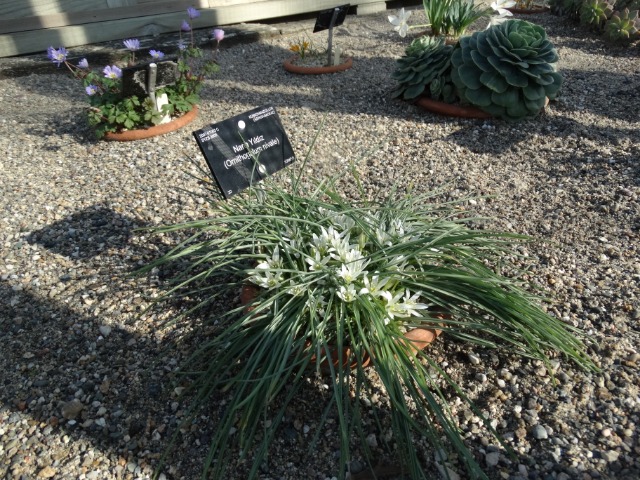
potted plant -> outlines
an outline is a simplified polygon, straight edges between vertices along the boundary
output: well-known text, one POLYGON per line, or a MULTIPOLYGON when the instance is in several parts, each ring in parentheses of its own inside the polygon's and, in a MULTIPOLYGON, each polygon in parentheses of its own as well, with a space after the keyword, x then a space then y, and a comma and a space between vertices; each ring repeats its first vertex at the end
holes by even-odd
POLYGON ((401 8, 398 15, 389 15, 389 20, 401 37, 405 37, 410 29, 429 28, 427 35, 436 37, 443 36, 446 43, 454 44, 458 39, 465 34, 470 25, 482 18, 489 17, 497 13, 499 19, 512 14, 506 8, 515 5, 515 1, 507 0, 497 0, 489 7, 475 4, 474 0, 422 0, 427 23, 419 25, 407 25, 412 12, 401 8))
MULTIPOLYGON (((186 393, 193 393, 186 422, 190 422, 211 397, 224 392, 225 402, 203 469, 215 479, 225 478, 230 445, 235 442, 250 468, 246 478, 255 478, 289 406, 313 374, 324 375, 332 396, 328 409, 337 411, 341 466, 349 461, 353 437, 360 438, 365 456, 369 451, 362 419, 365 400, 373 390, 371 375, 365 375, 365 364, 373 371, 389 397, 390 418, 376 420, 393 431, 393 439, 404 470, 412 479, 426 478, 412 436, 423 436, 437 448, 454 448, 473 477, 486 478, 460 437, 456 420, 446 405, 451 399, 445 388, 470 403, 461 389, 423 348, 408 335, 415 329, 442 330, 446 338, 486 347, 501 347, 548 363, 547 350, 554 350, 587 369, 595 369, 574 329, 544 311, 517 274, 521 266, 508 260, 518 258, 515 247, 524 237, 471 227, 479 220, 461 204, 435 201, 440 192, 402 195, 392 191, 385 201, 354 201, 341 196, 329 180, 305 189, 293 174, 288 189, 268 181, 226 202, 207 199, 215 214, 209 219, 158 228, 156 232, 190 231, 188 239, 143 269, 142 273, 157 269, 168 275, 167 270, 180 266, 164 298, 183 293, 199 300, 194 309, 210 305, 229 294, 234 298, 247 283, 258 289, 245 305, 230 306, 225 317, 211 319, 212 334, 199 340, 198 349, 184 366, 186 393), (498 265, 510 274, 506 276, 497 273, 498 265)), ((320 434, 326 415, 316 428, 320 434)), ((471 402, 472 410, 483 416, 471 402)))
POLYGON ((538 114, 548 102, 556 97, 562 84, 562 77, 556 70, 557 52, 547 38, 543 28, 522 20, 505 20, 473 35, 462 37, 455 47, 451 47, 438 40, 416 39, 406 50, 405 55, 398 60, 398 66, 393 76, 400 83, 393 95, 415 101, 420 105, 437 112, 457 116, 484 118, 491 116, 511 121, 518 120, 538 114))
POLYGON ((310 39, 299 39, 290 44, 289 50, 296 54, 284 61, 284 69, 291 73, 311 75, 340 72, 349 69, 353 66, 353 59, 350 57, 343 58, 341 49, 337 46, 333 47, 329 60, 326 52, 321 52, 315 47, 310 39))
MULTIPOLYGON (((177 57, 171 63, 176 71, 172 83, 141 93, 129 93, 123 86, 123 69, 136 66, 136 54, 141 48, 139 39, 127 39, 122 42, 129 52, 127 60, 123 65, 109 65, 98 71, 92 71, 86 58, 81 59, 77 64, 73 64, 67 59, 68 51, 63 47, 56 48, 48 47, 48 58, 59 66, 64 64, 75 77, 81 80, 90 104, 88 119, 98 137, 113 140, 134 140, 162 134, 184 126, 195 118, 199 101, 198 94, 206 77, 217 71, 219 65, 211 58, 206 58, 202 49, 195 45, 191 22, 201 14, 192 6, 187 11, 189 20, 183 20, 181 28, 181 38, 177 46, 177 57), (182 40, 182 32, 190 32, 190 41, 182 40)), ((142 68, 155 68, 160 64, 170 59, 162 51, 150 49, 148 62, 141 64, 142 68)), ((212 33, 217 47, 224 36, 224 31, 216 28, 212 33)))

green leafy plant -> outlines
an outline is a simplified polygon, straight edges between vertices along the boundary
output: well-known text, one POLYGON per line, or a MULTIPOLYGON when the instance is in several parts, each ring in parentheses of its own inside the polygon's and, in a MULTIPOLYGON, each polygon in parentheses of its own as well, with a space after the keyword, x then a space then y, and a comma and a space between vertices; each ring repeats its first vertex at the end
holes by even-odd
MULTIPOLYGON (((157 89, 155 93, 156 99, 166 94, 168 103, 160 106, 153 98, 124 94, 122 83, 122 68, 136 65, 136 52, 140 50, 140 42, 136 39, 129 39, 122 41, 129 52, 128 59, 125 65, 110 65, 97 72, 90 69, 87 59, 83 58, 75 65, 67 60, 68 52, 64 47, 55 48, 49 47, 47 51, 48 58, 59 66, 64 64, 76 78, 81 79, 91 107, 88 113, 88 120, 99 138, 110 132, 117 132, 149 127, 166 121, 167 117, 176 117, 192 110, 199 102, 199 93, 206 78, 218 70, 218 66, 213 59, 206 59, 203 50, 194 45, 192 21, 201 14, 192 6, 187 11, 189 21, 183 20, 181 32, 191 32, 191 42, 181 40, 178 44, 177 65, 178 76, 175 83, 157 89)), ((167 60, 163 52, 151 49, 149 53, 151 62, 167 60)), ((217 44, 224 38, 224 30, 214 29, 212 34, 217 44)))
POLYGON ((476 5, 474 0, 423 0, 424 11, 428 24, 408 26, 408 20, 412 12, 401 8, 397 15, 389 15, 389 20, 401 37, 405 37, 409 29, 429 27, 433 36, 443 36, 453 38, 457 38, 463 35, 471 24, 484 17, 490 17, 495 13, 499 14, 495 18, 501 18, 512 14, 505 9, 516 4, 511 0, 497 0, 489 7, 476 5))
MULTIPOLYGON (((474 0, 453 0, 449 8, 448 31, 447 35, 457 38, 463 35, 470 26, 479 19, 491 16, 494 10, 492 7, 486 7, 482 5, 476 5, 474 0)), ((436 3, 436 0, 428 0, 432 3, 436 3)))
POLYGON ((606 0, 583 0, 580 9, 580 22, 584 25, 589 25, 601 30, 607 21, 613 14, 613 5, 606 0))
POLYGON ((469 37, 463 37, 453 52, 451 77, 458 90, 461 99, 497 117, 507 120, 517 120, 538 114, 544 106, 547 98, 554 100, 562 84, 562 76, 556 72, 557 52, 547 38, 543 28, 522 20, 507 20, 484 31, 478 32, 469 37))
POLYGON ((337 411, 341 467, 350 459, 353 438, 359 438, 362 451, 371 460, 363 418, 364 401, 375 389, 370 376, 364 372, 368 362, 389 396, 389 415, 384 417, 372 410, 380 427, 394 431, 386 447, 399 457, 405 473, 414 479, 426 479, 413 438, 423 436, 437 448, 453 448, 473 477, 487 478, 463 442, 449 404, 452 395, 463 399, 482 418, 482 414, 435 360, 408 339, 411 331, 440 329, 454 339, 489 348, 501 346, 519 354, 548 362, 547 349, 558 351, 586 369, 595 369, 574 329, 546 313, 518 275, 520 268, 516 247, 525 237, 471 227, 481 220, 464 210, 461 204, 436 202, 439 192, 420 195, 391 193, 386 201, 352 201, 340 195, 331 181, 318 182, 306 189, 293 174, 288 189, 267 181, 224 203, 208 199, 214 212, 210 219, 159 228, 157 232, 189 231, 192 236, 141 271, 183 266, 163 298, 182 294, 201 299, 193 309, 204 308, 231 292, 235 296, 249 283, 258 291, 248 304, 229 309, 225 317, 211 318, 212 335, 199 340, 198 348, 183 369, 188 392, 193 394, 186 422, 192 422, 213 396, 224 395, 225 404, 204 465, 203 478, 226 479, 232 443, 239 449, 241 462, 248 460, 249 472, 245 478, 255 479, 286 413, 314 372, 325 377, 331 397, 315 431, 318 439, 330 411, 337 411), (498 274, 498 264, 509 276, 498 274))
POLYGON ((557 15, 565 15, 575 19, 579 19, 580 9, 583 0, 549 0, 549 4, 551 12, 557 15))
POLYGON ((430 93, 434 99, 444 98, 446 100, 452 100, 453 88, 450 78, 452 46, 445 45, 444 40, 440 37, 433 37, 423 36, 413 41, 405 50, 405 55, 396 61, 397 67, 392 76, 399 84, 398 88, 393 93, 393 97, 401 97, 406 100, 410 100, 422 95, 424 91, 432 85, 437 85, 430 93))
POLYGON ((299 55, 303 61, 308 55, 316 56, 320 54, 314 47, 311 40, 305 40, 299 39, 290 45, 289 50, 299 55))
POLYGON ((608 39, 615 42, 628 42, 640 38, 640 16, 638 10, 629 11, 626 7, 622 12, 615 12, 606 24, 605 29, 605 34, 608 39))

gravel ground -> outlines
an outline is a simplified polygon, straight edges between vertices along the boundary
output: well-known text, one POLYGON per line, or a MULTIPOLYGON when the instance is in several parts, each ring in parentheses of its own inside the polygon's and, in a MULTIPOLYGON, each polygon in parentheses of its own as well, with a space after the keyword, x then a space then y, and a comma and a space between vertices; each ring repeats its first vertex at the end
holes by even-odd
MULTIPOLYGON (((443 338, 430 350, 486 413, 517 455, 510 459, 469 410, 452 400, 465 440, 492 479, 636 479, 640 477, 640 400, 638 376, 640 361, 639 229, 640 193, 640 61, 637 47, 626 49, 608 46, 594 35, 555 16, 537 15, 527 18, 545 26, 560 55, 559 67, 566 78, 561 97, 538 118, 517 124, 442 118, 388 97, 394 86, 390 75, 409 40, 397 37, 383 14, 348 18, 334 38, 354 60, 354 69, 336 75, 315 77, 289 75, 282 68, 289 44, 299 33, 222 47, 219 57, 222 71, 205 85, 201 114, 192 126, 159 138, 124 144, 96 141, 82 119, 85 106, 79 84, 63 75, 35 73, 17 78, 0 77, 0 439, 0 479, 148 479, 178 425, 189 400, 182 401, 172 373, 205 332, 198 318, 171 328, 158 328, 158 321, 174 316, 184 305, 170 305, 164 310, 140 315, 163 285, 160 277, 133 278, 130 273, 175 244, 175 236, 153 236, 137 228, 207 217, 207 204, 188 193, 206 193, 197 168, 205 166, 190 131, 264 104, 275 105, 299 159, 303 157, 324 116, 325 123, 307 169, 309 176, 341 175, 346 178, 353 165, 359 173, 368 197, 385 195, 391 185, 423 191, 447 184, 448 197, 491 196, 470 202, 498 228, 538 238, 525 251, 534 262, 529 279, 550 291, 553 314, 586 331, 593 342, 590 352, 603 371, 592 376, 557 358, 555 386, 544 366, 507 353, 474 348, 443 338)), ((327 394, 316 380, 296 402, 273 446, 270 461, 261 468, 261 479, 330 479, 338 475, 338 438, 330 422, 314 452, 307 452, 327 394)), ((161 477, 195 479, 216 422, 213 413, 184 429, 161 477)), ((382 475, 394 456, 380 447, 373 447, 382 475)), ((438 476, 431 449, 420 446, 428 475, 438 476)), ((456 458, 449 458, 451 476, 466 477, 456 458)), ((357 447, 351 465, 353 473, 365 468, 357 447)), ((229 478, 243 479, 246 465, 239 464, 229 478)), ((311 22, 301 22, 284 32, 310 30, 311 22)), ((352 181, 340 183, 346 194, 355 194, 352 181)), ((213 316, 238 300, 229 298, 229 304, 214 306, 213 316)), ((371 445, 383 434, 371 426, 371 445)), ((371 402, 385 409, 383 392, 371 402)), ((327 34, 316 34, 313 40, 322 45, 327 34)), ((212 398, 212 413, 224 401, 212 398)), ((353 478, 374 478, 365 470, 353 478)))

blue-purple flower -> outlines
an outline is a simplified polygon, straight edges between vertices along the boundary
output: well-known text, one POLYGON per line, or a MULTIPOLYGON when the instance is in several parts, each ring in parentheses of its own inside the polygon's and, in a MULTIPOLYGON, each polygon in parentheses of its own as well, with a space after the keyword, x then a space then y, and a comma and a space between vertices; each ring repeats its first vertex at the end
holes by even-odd
POLYGON ((132 51, 136 51, 140 49, 140 41, 137 39, 128 39, 123 41, 124 46, 129 50, 132 51))
POLYGON ((68 54, 68 51, 63 47, 59 47, 59 49, 54 49, 51 45, 47 50, 47 54, 49 59, 55 63, 56 63, 58 67, 64 62, 65 62, 68 54))
POLYGON ((182 21, 181 30, 186 32, 191 31, 191 27, 189 23, 185 20, 182 21))
POLYGON ((116 79, 121 78, 122 74, 122 70, 118 67, 114 65, 110 66, 108 66, 103 69, 103 71, 105 78, 116 79))
POLYGON ((200 16, 200 12, 195 8, 193 7, 189 7, 187 10, 188 15, 191 20, 200 16))
POLYGON ((86 69, 90 67, 86 58, 84 58, 80 60, 77 66, 82 69, 86 69))
POLYGON ((212 32, 213 38, 218 42, 220 42, 224 37, 224 30, 220 29, 214 29, 212 32))
POLYGON ((180 51, 184 51, 187 47, 187 44, 182 40, 181 39, 178 43, 178 48, 180 51))
POLYGON ((153 50, 153 49, 149 51, 149 55, 150 54, 152 58, 157 60, 162 59, 165 55, 163 52, 155 50, 153 50))
POLYGON ((85 87, 86 94, 90 96, 95 95, 99 90, 97 86, 92 84, 89 84, 89 85, 85 87))

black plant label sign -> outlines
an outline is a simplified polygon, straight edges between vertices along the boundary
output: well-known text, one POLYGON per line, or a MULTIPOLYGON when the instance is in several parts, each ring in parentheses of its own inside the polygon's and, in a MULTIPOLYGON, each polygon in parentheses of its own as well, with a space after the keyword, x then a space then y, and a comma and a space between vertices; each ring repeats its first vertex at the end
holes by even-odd
POLYGON ((227 199, 296 161, 293 150, 275 108, 271 106, 262 106, 220 122, 208 126, 192 133, 225 199, 227 199))
POLYGON ((323 10, 318 13, 314 27, 313 33, 318 32, 342 25, 346 17, 350 4, 346 4, 331 9, 323 10))

